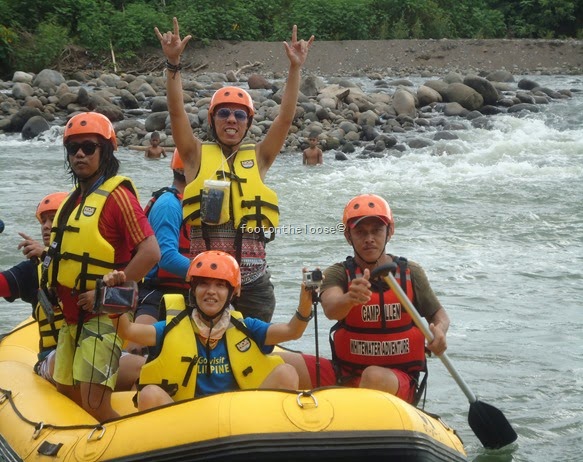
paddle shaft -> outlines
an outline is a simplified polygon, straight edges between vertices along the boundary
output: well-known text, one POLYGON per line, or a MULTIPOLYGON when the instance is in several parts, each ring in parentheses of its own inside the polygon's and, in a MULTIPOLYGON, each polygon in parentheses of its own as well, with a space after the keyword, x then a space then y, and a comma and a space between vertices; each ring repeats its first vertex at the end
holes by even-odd
MULTIPOLYGON (((412 318, 417 327, 421 330, 425 337, 429 342, 433 341, 434 337, 425 319, 421 317, 417 310, 411 302, 391 272, 390 272, 385 276, 383 276, 389 286, 397 295, 401 303, 412 318)), ((449 359, 445 352, 438 356, 458 385, 462 390, 470 403, 474 403, 478 400, 475 395, 471 390, 467 384, 459 374, 449 359)))

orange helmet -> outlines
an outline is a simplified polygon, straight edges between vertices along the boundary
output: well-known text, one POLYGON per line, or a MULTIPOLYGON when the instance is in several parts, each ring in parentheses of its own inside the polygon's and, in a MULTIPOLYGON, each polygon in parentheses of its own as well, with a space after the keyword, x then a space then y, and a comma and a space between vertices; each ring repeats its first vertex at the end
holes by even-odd
POLYGON ((246 107, 249 118, 249 125, 251 124, 254 113, 255 115, 252 99, 248 92, 238 87, 231 86, 227 86, 216 91, 212 96, 208 111, 208 122, 212 127, 212 117, 217 106, 221 104, 230 103, 238 104, 246 107))
POLYGON ((187 272, 186 279, 189 282, 193 278, 210 278, 224 280, 229 283, 234 290, 234 293, 238 293, 241 285, 241 275, 239 265, 234 257, 225 252, 212 250, 203 252, 197 255, 192 261, 187 272))
POLYGON ((364 194, 355 197, 349 201, 344 210, 343 217, 343 223, 346 229, 353 228, 363 219, 369 217, 375 217, 381 220, 389 229, 389 238, 394 232, 394 221, 392 213, 388 203, 380 196, 372 194, 364 194))
POLYGON ((76 115, 69 120, 66 126, 63 138, 63 143, 65 144, 70 136, 80 134, 94 134, 99 135, 108 140, 113 144, 113 149, 117 151, 117 143, 115 131, 111 122, 107 117, 102 114, 95 112, 85 112, 76 115))
POLYGON ((170 166, 172 170, 180 169, 184 169, 183 161, 182 160, 177 149, 175 149, 173 155, 170 166))
POLYGON ((46 212, 53 211, 57 211, 62 202, 63 202, 69 194, 66 192, 56 192, 48 195, 43 198, 38 205, 36 211, 36 217, 40 224, 41 222, 41 214, 46 212))

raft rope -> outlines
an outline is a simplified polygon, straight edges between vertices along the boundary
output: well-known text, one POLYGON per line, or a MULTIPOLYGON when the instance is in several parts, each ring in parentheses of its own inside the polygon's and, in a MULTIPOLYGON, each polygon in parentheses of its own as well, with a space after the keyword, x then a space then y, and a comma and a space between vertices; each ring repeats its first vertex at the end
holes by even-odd
MULTIPOLYGON (((79 429, 101 430, 104 432, 105 428, 101 423, 81 425, 63 426, 51 424, 47 424, 43 422, 36 422, 27 418, 20 412, 15 403, 13 398, 12 391, 10 390, 0 388, 0 392, 3 396, 0 396, 0 405, 6 400, 8 400, 16 415, 24 422, 34 427, 35 431, 33 435, 34 440, 38 437, 43 429, 70 430, 79 429)), ((92 432, 90 436, 94 433, 92 432)), ((99 438, 101 438, 102 434, 99 438)))

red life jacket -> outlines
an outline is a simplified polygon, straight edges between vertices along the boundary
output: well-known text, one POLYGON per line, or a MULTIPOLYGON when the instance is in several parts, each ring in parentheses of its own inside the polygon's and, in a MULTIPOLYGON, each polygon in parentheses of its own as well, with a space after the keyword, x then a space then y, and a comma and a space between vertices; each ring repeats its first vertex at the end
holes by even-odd
MULTIPOLYGON (((163 269, 158 266, 156 276, 147 278, 147 282, 157 288, 165 288, 176 287, 185 290, 189 290, 190 286, 184 279, 163 269)), ((185 257, 190 258, 190 226, 183 222, 179 234, 179 253, 185 257)), ((167 192, 173 193, 179 201, 182 201, 182 195, 173 187, 164 187, 152 193, 152 197, 146 205, 144 209, 146 216, 148 216, 153 206, 160 196, 167 192)))
MULTIPOLYGON (((330 332, 330 340, 334 362, 342 369, 358 375, 366 366, 373 365, 399 369, 411 374, 416 374, 425 369, 425 340, 423 334, 415 325, 411 317, 402 306, 396 294, 386 284, 371 280, 371 290, 373 294, 370 301, 365 304, 353 306, 347 316, 333 326, 330 332)), ((399 270, 395 276, 411 301, 414 297, 411 279, 406 259, 397 257, 395 261, 399 264, 399 270)), ((348 276, 349 286, 356 277, 362 276, 362 271, 356 264, 353 258, 349 257, 344 264, 348 276)))

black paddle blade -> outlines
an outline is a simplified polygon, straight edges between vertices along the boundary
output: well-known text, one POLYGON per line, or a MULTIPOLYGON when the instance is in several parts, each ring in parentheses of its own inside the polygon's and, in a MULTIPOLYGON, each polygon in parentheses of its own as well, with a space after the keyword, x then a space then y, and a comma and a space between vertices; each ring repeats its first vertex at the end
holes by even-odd
POLYGON ((478 400, 470 404, 468 416, 468 423, 471 428, 484 447, 488 449, 498 449, 514 442, 518 436, 502 412, 495 407, 478 400))

